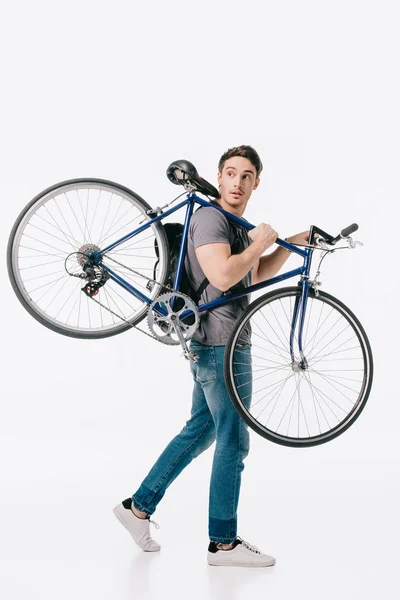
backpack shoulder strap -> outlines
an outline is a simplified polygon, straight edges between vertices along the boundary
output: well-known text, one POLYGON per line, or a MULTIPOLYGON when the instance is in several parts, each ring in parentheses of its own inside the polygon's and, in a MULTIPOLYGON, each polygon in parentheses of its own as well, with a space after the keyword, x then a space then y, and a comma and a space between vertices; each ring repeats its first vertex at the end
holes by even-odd
POLYGON ((194 292, 196 296, 197 302, 200 300, 202 294, 206 288, 209 284, 209 281, 207 277, 205 277, 197 290, 194 292))

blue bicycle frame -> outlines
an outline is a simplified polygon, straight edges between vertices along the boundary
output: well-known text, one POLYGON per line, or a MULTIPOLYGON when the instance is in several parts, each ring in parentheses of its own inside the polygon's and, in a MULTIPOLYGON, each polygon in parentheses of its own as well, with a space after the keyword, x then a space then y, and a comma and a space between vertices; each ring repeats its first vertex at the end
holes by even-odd
MULTIPOLYGON (((103 255, 147 229, 154 223, 160 221, 186 205, 186 211, 182 239, 173 289, 179 293, 179 289, 186 251, 189 226, 195 204, 210 207, 223 213, 229 220, 250 230, 256 227, 247 221, 230 213, 215 205, 197 196, 193 193, 189 193, 186 198, 176 206, 159 214, 155 211, 151 212, 149 216, 156 215, 144 224, 110 245, 98 251, 93 252, 92 259, 94 263, 100 266, 108 272, 112 280, 140 300, 150 304, 154 301, 129 283, 100 260, 103 255)), ((294 360, 293 343, 295 328, 300 314, 298 341, 301 360, 305 361, 303 350, 302 337, 308 293, 310 285, 309 276, 311 266, 312 248, 301 249, 284 240, 277 238, 276 243, 291 251, 303 257, 304 261, 302 266, 293 270, 235 292, 227 294, 210 302, 198 305, 198 309, 200 313, 210 310, 218 306, 252 293, 252 292, 285 280, 300 274, 298 285, 303 287, 301 295, 296 297, 291 329, 290 350, 292 360, 294 360)), ((190 311, 182 314, 181 319, 189 315, 190 311)), ((162 307, 159 308, 160 315, 164 314, 162 307)))

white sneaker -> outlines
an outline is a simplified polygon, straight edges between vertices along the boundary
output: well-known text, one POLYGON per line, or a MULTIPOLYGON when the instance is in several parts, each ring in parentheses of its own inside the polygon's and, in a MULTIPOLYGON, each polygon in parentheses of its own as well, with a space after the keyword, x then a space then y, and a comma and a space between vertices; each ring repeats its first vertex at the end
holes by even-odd
POLYGON ((275 558, 262 553, 257 547, 250 544, 238 537, 233 544, 233 548, 229 550, 225 550, 219 549, 216 542, 210 542, 208 550, 208 564, 212 566, 231 566, 254 567, 265 567, 275 565, 275 558))
POLYGON ((145 518, 139 518, 131 511, 131 498, 128 498, 114 508, 113 511, 117 518, 130 534, 138 546, 143 550, 149 552, 160 551, 160 545, 150 537, 150 523, 154 524, 157 529, 159 529, 159 525, 150 519, 149 515, 145 518))

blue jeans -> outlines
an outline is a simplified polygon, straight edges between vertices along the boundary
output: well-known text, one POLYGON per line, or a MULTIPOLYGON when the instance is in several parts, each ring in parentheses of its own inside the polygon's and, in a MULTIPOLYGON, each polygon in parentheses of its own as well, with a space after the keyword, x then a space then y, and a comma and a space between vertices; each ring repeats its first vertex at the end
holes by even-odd
MULTIPOLYGON (((240 418, 233 405, 226 388, 224 377, 224 358, 225 346, 206 346, 194 341, 190 341, 191 349, 197 353, 199 360, 190 364, 194 382, 192 399, 191 416, 179 434, 175 436, 162 453, 132 498, 136 508, 151 515, 162 498, 167 488, 188 464, 216 441, 212 469, 209 494, 209 537, 213 542, 230 543, 237 538, 237 511, 244 460, 249 451, 249 435, 246 423, 240 418)), ((242 380, 241 395, 243 402, 250 407, 251 395, 251 377, 247 376, 251 369, 251 345, 244 345, 235 350, 234 362, 235 374, 247 374, 242 380)), ((241 381, 240 376, 236 381, 239 386, 241 381)))

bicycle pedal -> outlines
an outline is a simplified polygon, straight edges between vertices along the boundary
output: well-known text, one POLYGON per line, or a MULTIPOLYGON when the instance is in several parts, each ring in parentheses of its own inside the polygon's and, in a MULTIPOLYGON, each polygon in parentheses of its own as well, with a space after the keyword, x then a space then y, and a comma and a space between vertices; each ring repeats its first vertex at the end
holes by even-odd
POLYGON ((184 359, 189 360, 193 362, 197 362, 199 358, 199 357, 195 352, 189 351, 185 351, 181 354, 186 358, 184 359))

